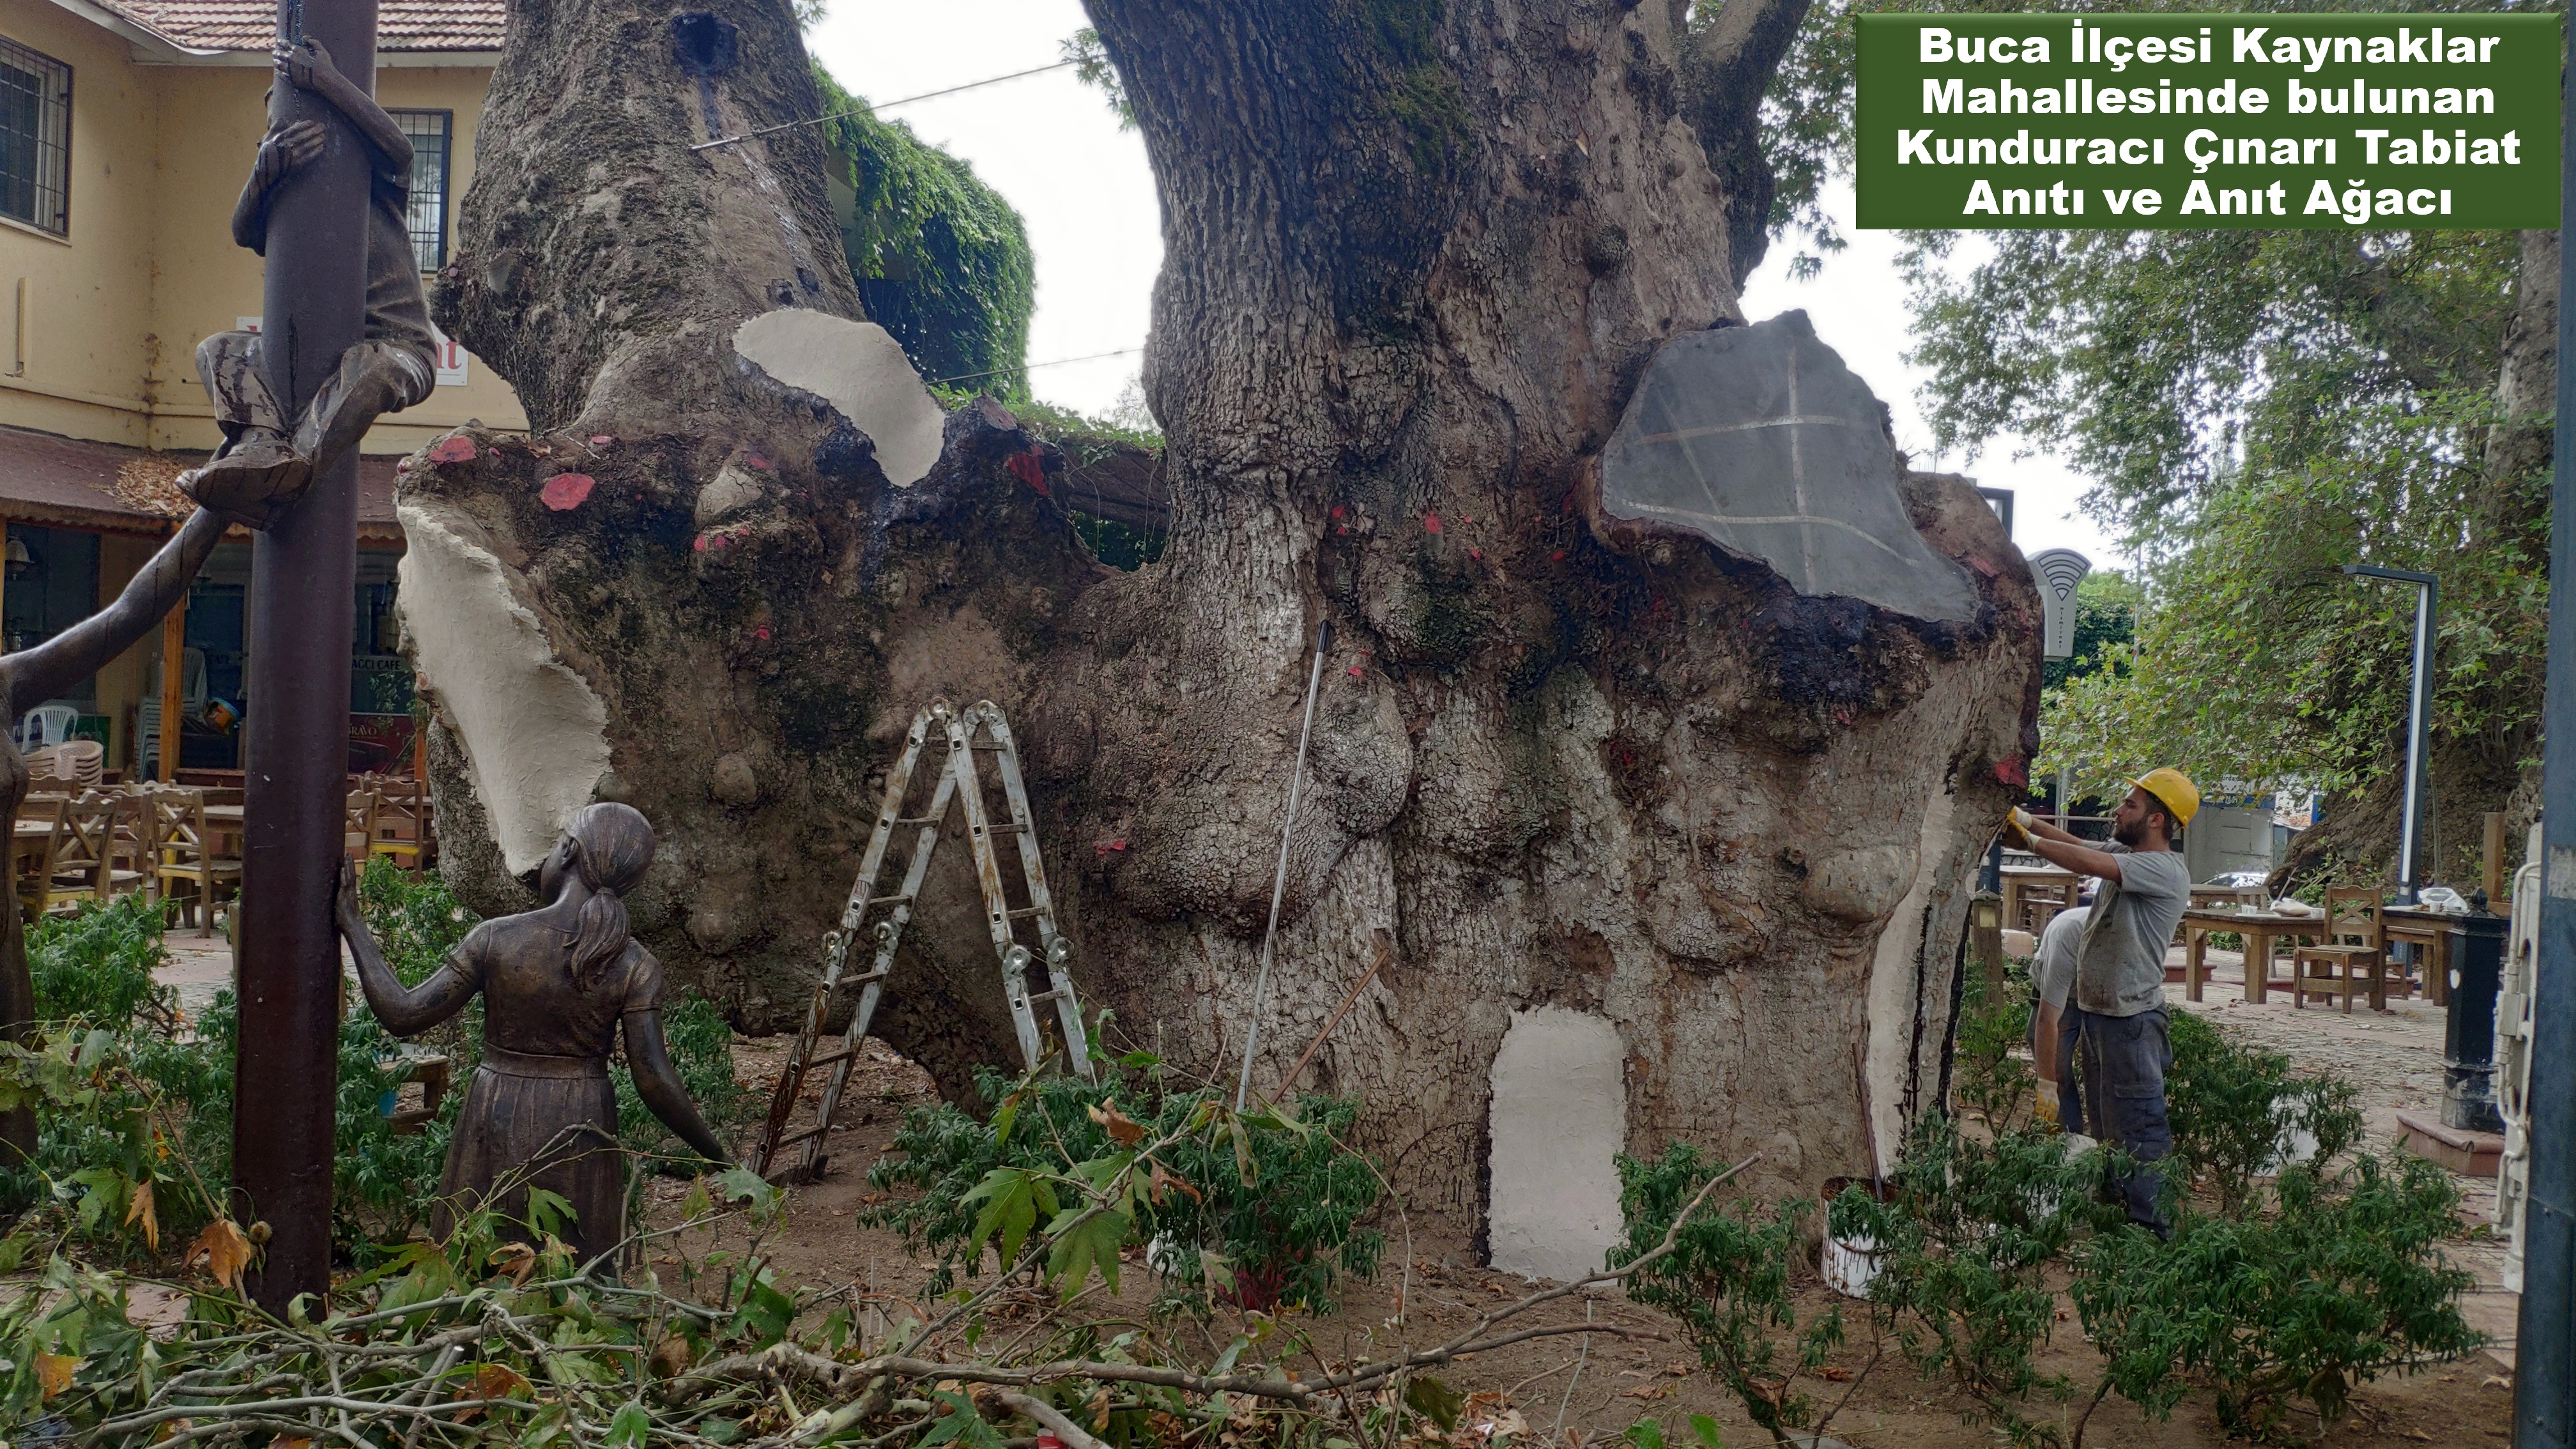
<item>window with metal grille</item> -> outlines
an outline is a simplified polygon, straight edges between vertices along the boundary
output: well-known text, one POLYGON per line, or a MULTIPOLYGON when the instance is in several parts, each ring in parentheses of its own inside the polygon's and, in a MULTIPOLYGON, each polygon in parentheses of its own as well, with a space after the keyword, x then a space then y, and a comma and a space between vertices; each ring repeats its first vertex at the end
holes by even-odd
POLYGON ((72 72, 69 66, 12 42, 0 39, 0 214, 62 236, 68 234, 68 163, 72 72))
POLYGON ((449 111, 395 110, 388 112, 412 144, 414 154, 407 205, 407 231, 415 247, 418 266, 425 275, 444 266, 447 249, 447 206, 453 113, 449 111))

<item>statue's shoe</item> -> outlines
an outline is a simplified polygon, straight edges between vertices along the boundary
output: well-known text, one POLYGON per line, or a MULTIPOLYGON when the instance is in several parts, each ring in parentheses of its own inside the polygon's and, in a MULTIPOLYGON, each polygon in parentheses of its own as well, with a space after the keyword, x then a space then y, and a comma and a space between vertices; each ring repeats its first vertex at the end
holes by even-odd
POLYGON ((201 506, 254 529, 263 529, 287 506, 304 492, 313 477, 310 460, 300 455, 283 439, 259 438, 180 476, 178 487, 201 506))

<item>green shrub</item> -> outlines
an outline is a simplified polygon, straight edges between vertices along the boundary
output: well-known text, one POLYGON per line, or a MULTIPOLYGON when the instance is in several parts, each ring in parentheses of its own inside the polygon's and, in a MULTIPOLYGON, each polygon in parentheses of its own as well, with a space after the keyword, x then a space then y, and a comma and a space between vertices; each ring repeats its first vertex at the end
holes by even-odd
POLYGON ((1884 1204, 1855 1187, 1828 1206, 1835 1234, 1874 1240, 1884 1253, 1869 1295, 1870 1311, 1923 1377, 1951 1377, 2014 1444, 2035 1442, 2047 1431, 2025 1415, 2022 1402, 2035 1392, 2062 1399, 2072 1388, 2063 1375, 2042 1375, 2034 1358, 2056 1322, 2057 1296, 2050 1273, 2081 1234, 2108 1230, 2125 1220, 2125 1210, 2112 1195, 2126 1158, 2103 1149, 2070 1158, 2064 1137, 2029 1128, 2003 1132, 1987 1142, 1962 1133, 1955 1119, 1934 1116, 1917 1124, 1884 1204))
POLYGON ((2286 1419, 2295 1401, 2305 1400, 2324 1422, 2342 1417, 2352 1387, 2386 1372, 2404 1371, 2467 1354, 2483 1341, 2458 1314, 2457 1297, 2475 1283, 2472 1273, 2448 1265, 2441 1244, 2463 1233, 2454 1213, 2461 1196, 2444 1170, 2418 1158, 2388 1162, 2367 1154, 2342 1166, 2297 1165, 2282 1171, 2261 1209, 2245 1215, 2183 1214, 2169 1243, 2127 1228, 2095 1238, 2079 1252, 2072 1294, 2086 1329, 2108 1358, 2101 1392, 2117 1391, 2157 1418, 2168 1414, 2187 1389, 2182 1373, 2204 1374, 2215 1390, 2219 1420, 2230 1432, 2272 1441, 2288 1438, 2286 1419))
POLYGON ((2173 1059, 2167 1078, 2169 1121, 2175 1140, 2176 1187, 2204 1182, 2217 1197, 2222 1212, 2241 1213, 2256 1199, 2261 1177, 2277 1169, 2288 1128, 2301 1128, 2316 1137, 2316 1161, 2331 1162, 2360 1142, 2364 1130, 2354 1087, 2331 1077, 2295 1073, 2287 1056, 2251 1047, 2190 1012, 2173 1012, 2168 1026, 2173 1059))
POLYGON ((104 906, 83 903, 70 915, 48 915, 26 931, 26 951, 39 1021, 79 1021, 117 1031, 126 1030, 147 1012, 167 1018, 176 994, 154 982, 153 971, 166 964, 161 907, 136 894, 115 898, 104 906))
MULTIPOLYGON (((1834 1411, 1817 1416, 1815 1403, 1797 1389, 1846 1338, 1839 1304, 1799 1320, 1789 1267, 1804 1245, 1802 1223, 1813 1204, 1791 1200, 1764 1213, 1749 1202, 1698 1211, 1679 1229, 1673 1252, 1635 1272, 1626 1283, 1631 1298, 1676 1318, 1698 1351, 1702 1364, 1734 1392, 1753 1421, 1782 1445, 1822 1432, 1834 1411)), ((1619 1156, 1625 1239, 1607 1258, 1613 1269, 1633 1264, 1658 1248, 1678 1217, 1719 1169, 1689 1144, 1674 1143, 1653 1163, 1619 1156)))
MULTIPOLYGON (((1357 1102, 1318 1094, 1302 1096, 1295 1115, 1225 1113, 1219 1090, 1170 1090, 1153 1074, 1127 1078, 1104 1064, 1098 1085, 1063 1076, 1018 1083, 990 1070, 978 1072, 978 1095, 999 1105, 986 1121, 946 1104, 912 1109, 869 1180, 876 1188, 918 1187, 920 1196, 862 1211, 861 1223, 891 1228, 940 1255, 931 1290, 944 1293, 962 1275, 979 1276, 995 1181, 1026 1182, 1030 1205, 1081 1200, 1078 1190, 1057 1191, 1069 1176, 1092 1182, 1136 1144, 1173 1139, 1157 1151, 1132 1201, 1132 1240, 1153 1242, 1152 1264, 1184 1305, 1202 1309, 1210 1296, 1259 1310, 1288 1305, 1327 1315, 1337 1310, 1336 1286, 1343 1277, 1372 1278, 1383 1245, 1379 1235, 1356 1224, 1378 1199, 1380 1179, 1374 1166, 1337 1140, 1357 1117, 1357 1102)), ((1004 1265, 1020 1239, 1007 1238, 1004 1265)))

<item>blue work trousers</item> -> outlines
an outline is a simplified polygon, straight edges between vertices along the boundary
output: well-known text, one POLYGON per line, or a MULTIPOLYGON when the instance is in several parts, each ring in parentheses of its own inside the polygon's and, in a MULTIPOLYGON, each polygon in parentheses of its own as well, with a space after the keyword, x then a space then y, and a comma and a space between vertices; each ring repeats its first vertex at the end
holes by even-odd
POLYGON ((2083 1067, 2086 1120, 2098 1138, 2121 1146, 2140 1167, 2124 1186, 2131 1220, 2163 1236, 2170 1231, 2158 1207, 2161 1175, 2150 1166, 2170 1155, 2174 1144, 2168 1119, 2164 1080, 2171 1063, 2167 1013, 2161 1007, 2123 1017, 2090 1013, 2071 1006, 2066 1014, 2075 1024, 2083 1067))

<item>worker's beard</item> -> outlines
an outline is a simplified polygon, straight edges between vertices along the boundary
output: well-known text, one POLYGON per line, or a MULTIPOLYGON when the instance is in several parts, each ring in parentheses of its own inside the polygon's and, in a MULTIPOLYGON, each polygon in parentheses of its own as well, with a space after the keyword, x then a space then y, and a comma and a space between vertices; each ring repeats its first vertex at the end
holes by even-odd
POLYGON ((2115 829, 2114 836, 2115 841, 2134 850, 2140 848, 2147 837, 2148 829, 2146 820, 2142 818, 2135 822, 2115 829))

